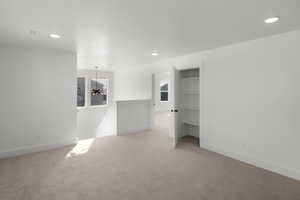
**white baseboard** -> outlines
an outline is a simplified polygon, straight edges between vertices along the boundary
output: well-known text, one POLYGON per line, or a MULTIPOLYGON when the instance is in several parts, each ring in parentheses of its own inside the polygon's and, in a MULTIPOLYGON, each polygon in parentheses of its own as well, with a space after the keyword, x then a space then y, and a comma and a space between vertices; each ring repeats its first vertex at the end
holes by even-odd
POLYGON ((293 179, 300 180, 300 171, 296 169, 292 169, 288 168, 266 161, 259 160, 247 155, 244 155, 238 152, 239 153, 234 152, 230 152, 208 144, 206 143, 201 143, 200 145, 202 149, 203 148, 213 152, 218 153, 231 158, 244 162, 248 164, 256 166, 264 169, 270 171, 277 173, 281 175, 286 176, 293 179))
POLYGON ((117 134, 117 136, 127 135, 130 134, 134 134, 142 132, 150 131, 151 129, 152 128, 149 128, 145 129, 133 130, 121 132, 119 131, 117 134))
POLYGON ((14 157, 27 154, 44 151, 60 148, 66 146, 78 144, 76 139, 72 139, 74 140, 60 142, 51 144, 43 144, 31 146, 23 147, 15 149, 13 149, 8 151, 0 152, 0 159, 5 158, 14 157))

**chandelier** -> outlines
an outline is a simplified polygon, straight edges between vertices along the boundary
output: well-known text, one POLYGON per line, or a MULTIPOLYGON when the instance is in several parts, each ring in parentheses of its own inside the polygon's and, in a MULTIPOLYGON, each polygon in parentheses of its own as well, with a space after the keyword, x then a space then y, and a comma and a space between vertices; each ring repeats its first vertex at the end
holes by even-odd
POLYGON ((100 67, 96 66, 95 65, 96 72, 96 76, 95 80, 96 84, 95 83, 95 88, 92 88, 91 90, 91 94, 92 96, 99 95, 103 95, 104 93, 103 86, 102 88, 98 87, 98 68, 100 67))

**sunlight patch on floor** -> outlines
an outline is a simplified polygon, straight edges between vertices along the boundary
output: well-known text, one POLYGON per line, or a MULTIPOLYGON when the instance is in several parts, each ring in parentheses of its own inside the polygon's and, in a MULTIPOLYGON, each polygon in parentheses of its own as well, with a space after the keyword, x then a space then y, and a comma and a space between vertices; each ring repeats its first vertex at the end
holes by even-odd
POLYGON ((79 140, 77 144, 66 156, 66 158, 69 158, 74 156, 78 156, 84 154, 88 152, 95 139, 96 138, 90 138, 92 139, 79 140))

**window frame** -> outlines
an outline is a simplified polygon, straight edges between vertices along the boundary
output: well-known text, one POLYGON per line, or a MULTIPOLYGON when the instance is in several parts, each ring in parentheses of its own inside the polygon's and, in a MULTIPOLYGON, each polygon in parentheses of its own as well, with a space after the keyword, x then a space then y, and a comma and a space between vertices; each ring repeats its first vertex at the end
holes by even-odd
POLYGON ((159 83, 159 99, 161 103, 165 103, 169 102, 170 85, 170 81, 168 80, 161 80, 159 83), (162 92, 167 93, 168 100, 162 100, 161 98, 161 94, 162 92), (167 84, 168 88, 167 90, 161 90, 161 86, 164 84, 167 84))
POLYGON ((109 93, 110 89, 109 85, 110 87, 109 78, 107 77, 100 77, 98 78, 97 79, 97 80, 102 79, 108 80, 107 81, 107 85, 106 104, 100 105, 92 105, 92 97, 91 97, 92 95, 91 94, 92 84, 91 84, 93 80, 96 81, 96 79, 97 78, 90 78, 89 81, 89 88, 88 93, 89 97, 88 102, 89 100, 89 107, 94 108, 108 107, 109 105, 109 93))
POLYGON ((78 91, 78 78, 83 78, 84 80, 84 105, 82 106, 78 106, 77 97, 78 97, 78 93, 76 93, 76 105, 77 109, 83 109, 87 107, 87 88, 88 90, 87 83, 87 77, 85 76, 77 76, 76 80, 76 84, 77 88, 76 86, 76 91, 78 91))

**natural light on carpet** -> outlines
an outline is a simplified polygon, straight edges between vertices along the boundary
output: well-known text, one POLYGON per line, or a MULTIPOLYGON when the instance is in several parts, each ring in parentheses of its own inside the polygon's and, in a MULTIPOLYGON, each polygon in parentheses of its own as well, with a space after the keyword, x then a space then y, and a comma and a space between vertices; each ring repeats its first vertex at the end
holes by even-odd
POLYGON ((70 158, 71 157, 80 155, 84 154, 88 152, 95 139, 93 138, 89 139, 83 140, 78 141, 77 145, 66 155, 66 158, 70 158))

